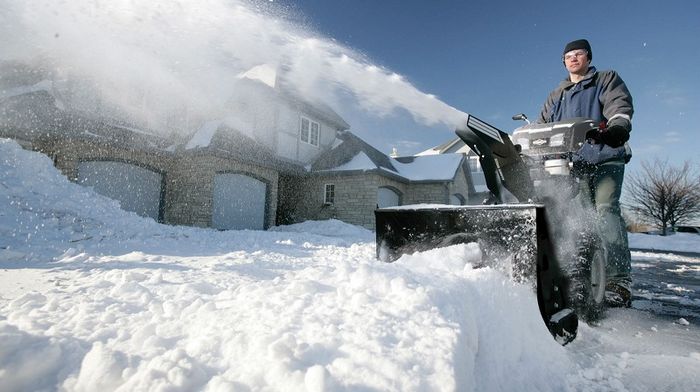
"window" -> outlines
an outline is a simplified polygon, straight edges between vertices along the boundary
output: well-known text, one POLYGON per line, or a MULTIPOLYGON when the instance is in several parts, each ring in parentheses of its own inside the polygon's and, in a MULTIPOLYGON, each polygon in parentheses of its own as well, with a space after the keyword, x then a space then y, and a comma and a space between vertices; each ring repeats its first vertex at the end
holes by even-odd
POLYGON ((324 196, 324 204, 332 204, 334 203, 335 195, 335 185, 333 184, 327 184, 325 185, 324 196))
POLYGON ((319 146, 320 132, 320 124, 309 119, 305 117, 301 117, 300 133, 300 137, 301 141, 315 146, 319 146))

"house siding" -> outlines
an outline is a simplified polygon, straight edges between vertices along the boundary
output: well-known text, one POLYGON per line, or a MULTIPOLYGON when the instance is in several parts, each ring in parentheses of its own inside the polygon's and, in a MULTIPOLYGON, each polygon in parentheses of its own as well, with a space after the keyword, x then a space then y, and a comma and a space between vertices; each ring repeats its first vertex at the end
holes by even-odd
POLYGON ((305 113, 287 106, 281 106, 279 111, 278 138, 283 141, 291 141, 293 136, 295 145, 295 154, 289 154, 284 151, 288 149, 287 144, 279 145, 277 141, 272 147, 281 155, 299 162, 303 164, 309 164, 334 143, 338 129, 329 123, 311 114, 305 113), (300 125, 302 116, 320 124, 319 147, 300 141, 300 125))

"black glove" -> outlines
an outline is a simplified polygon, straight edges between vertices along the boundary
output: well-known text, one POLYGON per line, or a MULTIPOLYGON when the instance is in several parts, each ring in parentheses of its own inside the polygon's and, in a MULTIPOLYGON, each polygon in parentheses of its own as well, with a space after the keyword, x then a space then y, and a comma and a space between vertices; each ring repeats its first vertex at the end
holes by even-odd
POLYGON ((602 143, 601 136, 601 132, 596 128, 591 130, 590 130, 586 133, 585 138, 587 140, 591 140, 598 144, 602 143))
POLYGON ((614 148, 622 146, 625 142, 629 140, 629 132, 623 127, 619 125, 610 125, 605 131, 600 133, 600 138, 603 143, 614 148))

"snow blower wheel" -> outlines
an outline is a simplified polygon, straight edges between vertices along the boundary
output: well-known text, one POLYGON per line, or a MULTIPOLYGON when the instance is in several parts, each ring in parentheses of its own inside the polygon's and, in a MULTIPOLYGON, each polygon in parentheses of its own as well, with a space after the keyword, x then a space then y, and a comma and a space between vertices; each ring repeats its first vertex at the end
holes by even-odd
POLYGON ((580 318, 588 322, 594 322, 598 320, 602 317, 605 303, 606 270, 605 265, 607 255, 600 238, 595 235, 586 235, 583 240, 579 243, 578 250, 578 259, 576 264, 573 269, 572 278, 571 302, 580 318))

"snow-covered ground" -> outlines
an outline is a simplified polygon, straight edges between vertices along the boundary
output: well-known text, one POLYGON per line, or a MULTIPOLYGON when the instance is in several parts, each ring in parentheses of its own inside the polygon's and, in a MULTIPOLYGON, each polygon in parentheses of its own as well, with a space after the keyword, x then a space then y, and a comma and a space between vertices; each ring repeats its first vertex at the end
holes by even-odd
POLYGON ((630 248, 635 249, 648 250, 656 252, 661 252, 668 251, 673 252, 696 253, 700 254, 700 238, 697 234, 685 233, 676 233, 669 236, 665 236, 636 233, 629 233, 629 242, 630 248))
MULTIPOLYGON (((635 279, 648 286, 635 285, 634 309, 612 310, 599 325, 581 325, 578 339, 563 348, 553 340, 541 321, 533 291, 488 268, 473 269, 468 261, 476 259, 477 251, 467 244, 406 256, 391 265, 375 261, 373 232, 336 221, 311 222, 264 231, 227 231, 167 226, 121 211, 116 203, 65 179, 44 155, 22 150, 16 143, 0 139, 0 391, 128 391, 137 390, 160 391, 330 391, 560 391, 564 390, 695 391, 700 387, 700 330, 696 313, 683 311, 697 306, 700 257, 634 252, 635 279), (675 313, 655 307, 663 290, 675 313), (662 280, 649 271, 666 271, 662 280)), ((663 239, 671 251, 674 243, 687 240, 697 246, 698 239, 677 235, 663 239)))

